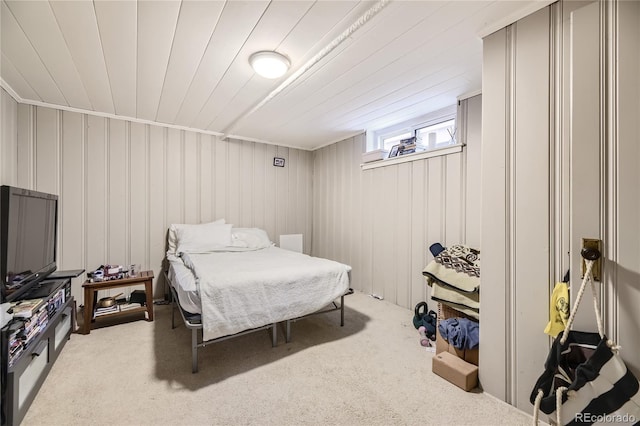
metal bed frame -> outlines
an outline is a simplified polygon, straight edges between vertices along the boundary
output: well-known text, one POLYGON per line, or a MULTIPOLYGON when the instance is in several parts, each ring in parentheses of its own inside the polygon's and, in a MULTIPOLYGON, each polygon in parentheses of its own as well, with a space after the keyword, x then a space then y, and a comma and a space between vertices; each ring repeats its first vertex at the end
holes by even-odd
MULTIPOLYGON (((259 327, 246 330, 230 335, 204 341, 203 339, 201 315, 197 314, 190 314, 182 309, 179 303, 178 296, 173 284, 169 278, 167 270, 164 270, 164 277, 170 289, 171 307, 171 327, 175 330, 175 308, 177 307, 187 328, 191 330, 192 373, 198 373, 198 349, 214 343, 262 330, 266 330, 271 329, 272 348, 277 346, 277 323, 274 323, 259 327)), ((339 305, 334 301, 331 307, 327 307, 315 312, 296 318, 288 319, 284 321, 285 343, 291 342, 291 323, 307 317, 340 310, 340 327, 344 326, 344 297, 353 293, 353 289, 349 288, 346 293, 341 296, 339 305)))

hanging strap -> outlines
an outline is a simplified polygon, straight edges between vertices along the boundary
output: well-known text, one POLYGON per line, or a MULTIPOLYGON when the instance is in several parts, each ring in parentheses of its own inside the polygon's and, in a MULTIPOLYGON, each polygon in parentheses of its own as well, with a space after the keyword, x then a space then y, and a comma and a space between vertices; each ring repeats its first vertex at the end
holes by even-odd
POLYGON ((562 418, 561 414, 562 404, 562 398, 564 393, 567 392, 567 387, 558 387, 556 390, 556 421, 557 425, 562 425, 562 418))
POLYGON ((593 260, 585 259, 586 265, 586 270, 579 290, 576 297, 576 300, 572 308, 567 324, 560 341, 561 345, 565 343, 568 337, 569 332, 571 329, 578 309, 587 284, 590 283, 593 299, 594 308, 599 335, 603 338, 604 336, 604 330, 595 287, 592 275, 592 269, 595 261, 593 260))
POLYGON ((538 389, 534 404, 533 425, 536 426, 539 424, 539 414, 541 401, 544 395, 543 391, 542 389, 538 389))

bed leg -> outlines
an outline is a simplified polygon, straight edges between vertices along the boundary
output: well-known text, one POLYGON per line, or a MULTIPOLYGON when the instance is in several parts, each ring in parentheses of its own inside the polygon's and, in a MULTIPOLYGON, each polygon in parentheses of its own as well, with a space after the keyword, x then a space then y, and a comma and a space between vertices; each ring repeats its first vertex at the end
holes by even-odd
POLYGON ((277 323, 273 323, 271 328, 272 330, 272 347, 276 347, 277 345, 277 323))
POLYGON ((344 326, 344 295, 342 295, 341 298, 341 310, 340 308, 341 314, 341 324, 340 322, 341 327, 344 326))
POLYGON ((286 322, 285 329, 285 337, 286 343, 289 343, 291 340, 291 320, 287 320, 286 322))
POLYGON ((171 320, 171 328, 174 329, 175 329, 175 312, 176 304, 175 300, 172 300, 171 305, 171 313, 172 311, 171 320))
POLYGON ((196 329, 192 329, 192 373, 197 373, 198 371, 198 356, 197 352, 198 348, 198 338, 197 334, 198 330, 196 329))

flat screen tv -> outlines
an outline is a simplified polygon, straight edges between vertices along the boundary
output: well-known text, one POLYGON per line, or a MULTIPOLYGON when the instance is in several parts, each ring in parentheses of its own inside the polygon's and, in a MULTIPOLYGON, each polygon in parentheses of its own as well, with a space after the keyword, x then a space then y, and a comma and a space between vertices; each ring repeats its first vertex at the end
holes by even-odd
POLYGON ((57 195, 3 185, 0 189, 0 274, 2 281, 0 288, 0 302, 6 302, 18 299, 56 269, 57 218, 58 204, 58 199, 57 195))

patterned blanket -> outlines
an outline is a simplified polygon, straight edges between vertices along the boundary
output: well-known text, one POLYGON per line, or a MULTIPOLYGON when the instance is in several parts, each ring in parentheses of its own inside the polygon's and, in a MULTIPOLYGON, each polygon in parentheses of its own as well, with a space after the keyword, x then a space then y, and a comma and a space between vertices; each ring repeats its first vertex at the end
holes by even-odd
POLYGON ((423 271, 424 276, 433 280, 444 286, 460 291, 468 293, 479 293, 480 281, 480 251, 476 249, 463 245, 453 245, 445 249, 435 256, 433 261, 428 264, 423 271))
POLYGON ((427 282, 432 288, 431 298, 445 304, 478 320, 480 304, 479 296, 480 278, 480 251, 463 245, 454 245, 445 249, 436 243, 431 249, 438 245, 441 251, 434 255, 434 260, 424 268, 423 273, 427 282))

